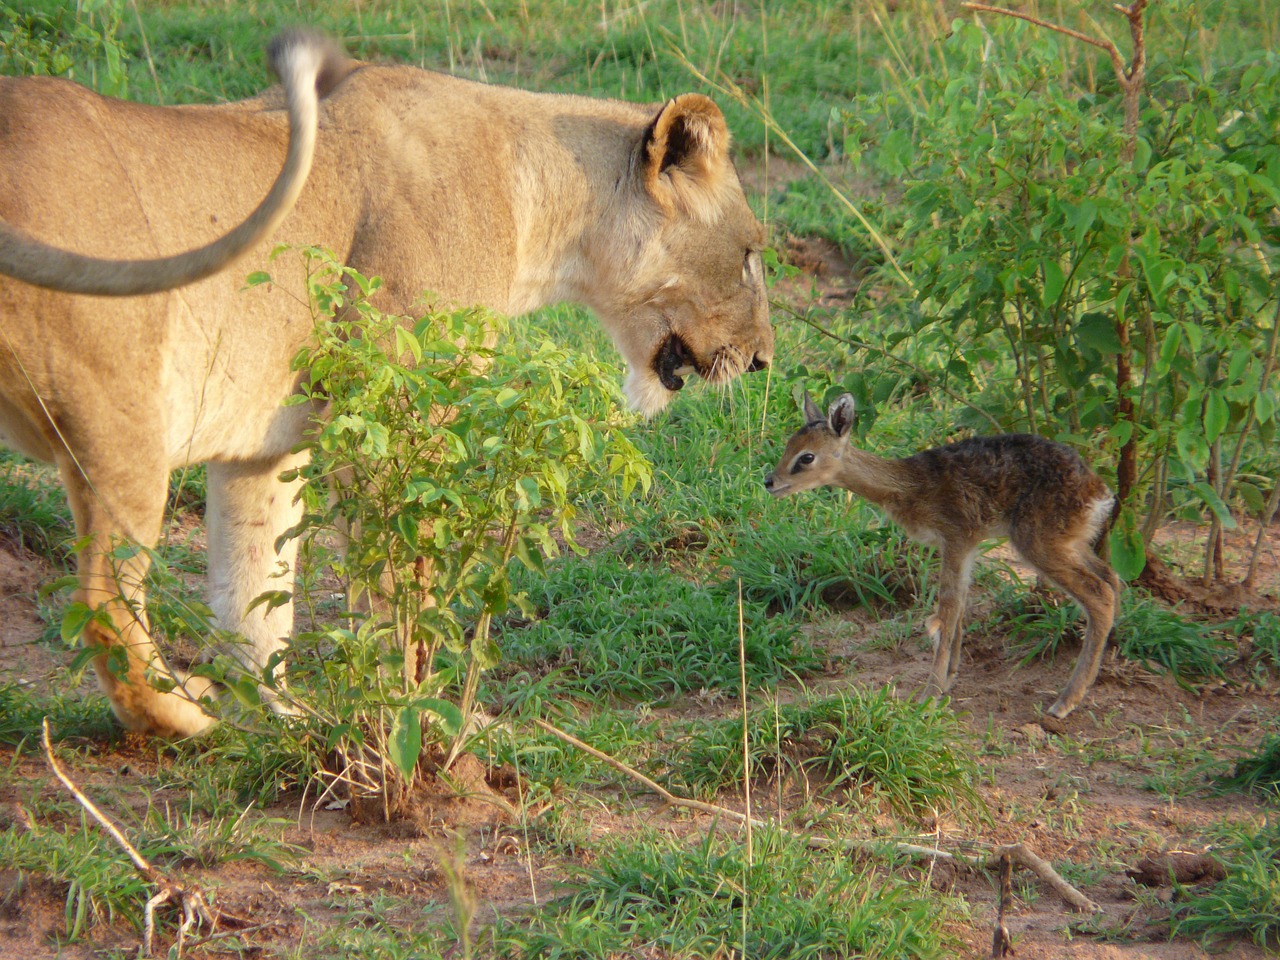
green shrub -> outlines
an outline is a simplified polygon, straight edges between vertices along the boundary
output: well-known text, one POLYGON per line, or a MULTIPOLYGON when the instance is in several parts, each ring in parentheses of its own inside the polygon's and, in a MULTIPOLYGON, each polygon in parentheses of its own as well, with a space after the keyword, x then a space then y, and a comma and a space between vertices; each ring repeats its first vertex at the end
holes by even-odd
POLYGON ((311 558, 325 560, 348 589, 355 608, 348 622, 301 632, 296 648, 315 652, 299 672, 311 674, 297 686, 303 707, 328 731, 324 736, 360 771, 373 751, 411 786, 427 739, 458 734, 472 705, 479 677, 502 657, 489 629, 493 619, 524 600, 512 589, 511 564, 541 572, 545 558, 576 547, 575 502, 584 492, 616 485, 622 496, 651 482, 647 465, 624 434, 617 372, 547 343, 517 352, 495 347, 498 321, 476 310, 409 319, 383 315, 367 299, 380 285, 310 250, 312 294, 316 305, 316 344, 296 360, 304 378, 302 402, 328 405, 327 416, 308 440, 311 462, 299 472, 317 490, 295 535, 305 537, 311 558), (456 657, 450 670, 437 670, 437 655, 446 649, 456 657), (455 683, 461 688, 460 701, 446 696, 455 683), (330 546, 339 538, 346 542, 342 554, 330 546))

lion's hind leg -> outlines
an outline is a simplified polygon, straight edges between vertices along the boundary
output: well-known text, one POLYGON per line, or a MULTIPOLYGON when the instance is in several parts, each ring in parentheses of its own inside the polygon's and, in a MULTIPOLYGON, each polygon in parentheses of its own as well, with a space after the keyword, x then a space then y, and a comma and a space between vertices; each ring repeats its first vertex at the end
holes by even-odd
POLYGON ((120 722, 130 730, 167 736, 188 736, 201 732, 213 722, 199 702, 210 692, 210 683, 169 669, 155 648, 146 617, 144 579, 151 560, 146 550, 158 540, 166 498, 168 471, 162 459, 131 450, 128 458, 109 457, 104 464, 85 452, 78 457, 65 453, 57 458, 81 543, 76 560, 80 584, 77 599, 99 614, 87 622, 82 635, 83 643, 100 651, 92 662, 100 684, 120 722))

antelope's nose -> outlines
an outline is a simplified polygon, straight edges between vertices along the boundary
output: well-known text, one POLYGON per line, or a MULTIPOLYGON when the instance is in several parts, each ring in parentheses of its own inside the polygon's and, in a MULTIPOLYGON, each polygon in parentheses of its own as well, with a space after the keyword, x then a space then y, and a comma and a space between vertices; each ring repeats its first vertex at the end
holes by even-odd
POLYGON ((764 481, 764 485, 767 491, 772 491, 774 484, 774 475, 771 473, 765 477, 764 481))

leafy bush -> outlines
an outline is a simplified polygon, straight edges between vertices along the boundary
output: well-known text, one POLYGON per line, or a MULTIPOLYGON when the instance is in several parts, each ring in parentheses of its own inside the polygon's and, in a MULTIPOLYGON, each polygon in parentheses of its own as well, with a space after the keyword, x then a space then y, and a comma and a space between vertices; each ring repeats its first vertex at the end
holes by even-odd
POLYGON ((0 2, 0 74, 67 76, 108 95, 124 97, 127 93, 126 54, 116 37, 121 21, 120 5, 100 0, 72 4, 61 4, 45 10, 18 8, 0 2))
POLYGON ((1141 571, 1145 543, 1173 504, 1205 511, 1218 525, 1232 525, 1228 502, 1259 511, 1275 468, 1277 323, 1272 278, 1280 234, 1273 214, 1280 197, 1280 56, 1263 52, 1215 75, 1179 57, 1151 56, 1137 128, 1124 128, 1116 85, 1082 89, 1056 36, 1043 32, 1027 43, 1028 27, 995 17, 983 27, 958 21, 940 51, 947 67, 924 74, 918 99, 887 93, 863 100, 844 115, 846 153, 903 182, 901 259, 918 311, 910 315, 911 335, 948 359, 946 377, 1000 422, 1115 452, 1123 514, 1113 534, 1113 556, 1124 577, 1141 571))
MULTIPOLYGON (((347 587, 356 611, 344 625, 324 625, 300 635, 298 648, 315 650, 301 704, 328 729, 327 740, 345 753, 357 777, 369 756, 385 759, 410 786, 427 738, 459 733, 470 710, 480 675, 501 658, 490 632, 492 620, 523 599, 511 590, 512 561, 536 571, 565 544, 576 550, 574 502, 584 491, 616 485, 623 494, 650 481, 647 465, 623 432, 616 373, 548 343, 518 353, 494 348, 497 320, 478 310, 409 319, 383 315, 368 300, 379 284, 312 251, 311 293, 317 308, 316 344, 296 360, 304 375, 302 402, 328 405, 328 416, 307 441, 312 460, 300 472, 317 490, 295 535, 305 537, 311 556, 325 560, 347 587), (446 649, 457 657, 450 671, 436 671, 437 655, 446 649), (451 681, 461 685, 460 703, 445 697, 451 681), (346 544, 341 553, 331 547, 338 538, 346 544)), ((382 789, 375 776, 366 787, 382 789)))

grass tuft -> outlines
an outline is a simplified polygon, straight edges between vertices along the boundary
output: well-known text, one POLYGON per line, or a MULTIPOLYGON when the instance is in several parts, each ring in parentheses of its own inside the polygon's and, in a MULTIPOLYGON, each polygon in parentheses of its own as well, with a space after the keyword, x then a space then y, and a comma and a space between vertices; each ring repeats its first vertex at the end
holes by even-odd
POLYGON ((1172 934, 1194 937, 1211 946, 1235 937, 1247 937, 1260 946, 1275 946, 1280 935, 1280 822, 1268 821, 1259 826, 1250 823, 1225 825, 1221 829, 1214 855, 1226 866, 1227 877, 1206 890, 1198 890, 1172 913, 1172 934))
POLYGON ((655 834, 620 840, 601 851, 597 864, 584 875, 578 893, 549 905, 523 926, 502 922, 494 929, 495 952, 504 957, 665 956, 691 958, 751 957, 755 960, 805 960, 809 958, 932 958, 946 955, 943 931, 946 913, 925 888, 854 863, 842 855, 814 851, 795 840, 771 831, 758 831, 752 847, 711 834, 694 843, 655 834))
POLYGON ((1239 760, 1232 774, 1217 778, 1214 783, 1219 789, 1258 794, 1274 798, 1280 794, 1280 735, 1272 735, 1254 753, 1239 760))
MULTIPOLYGON (((947 702, 934 699, 921 703, 899 699, 888 687, 873 691, 858 688, 842 696, 754 711, 748 721, 750 777, 753 782, 794 777, 820 784, 824 795, 839 791, 881 798, 897 812, 910 815, 981 806, 974 786, 979 774, 961 724, 947 702)), ((741 789, 745 773, 740 719, 713 722, 696 731, 671 757, 673 787, 706 796, 726 789, 741 789)))

